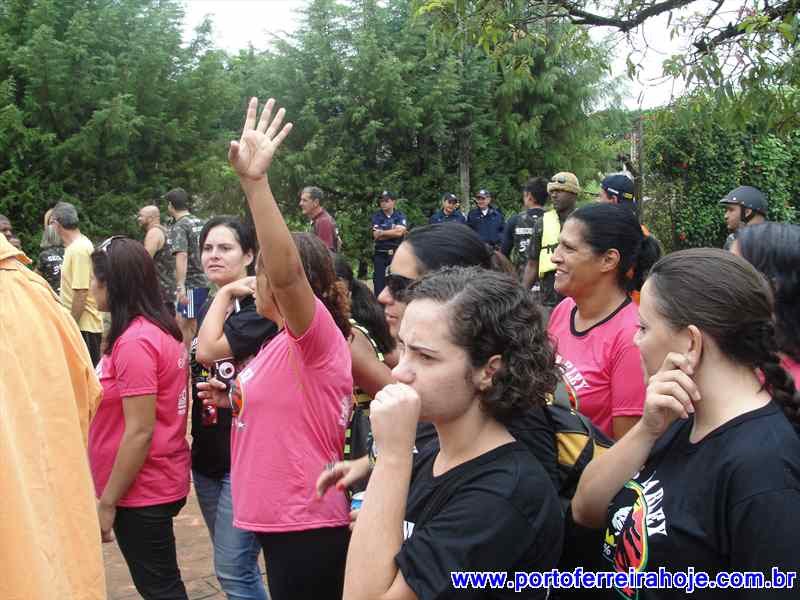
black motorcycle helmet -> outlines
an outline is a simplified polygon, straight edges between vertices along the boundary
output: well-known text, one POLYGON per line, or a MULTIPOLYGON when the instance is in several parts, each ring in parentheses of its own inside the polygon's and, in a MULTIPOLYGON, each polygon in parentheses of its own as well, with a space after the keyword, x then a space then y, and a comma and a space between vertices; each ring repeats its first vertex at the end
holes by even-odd
MULTIPOLYGON (((765 217, 767 216, 768 208, 768 203, 764 194, 756 188, 751 186, 739 186, 728 193, 724 198, 719 201, 720 206, 729 204, 738 205, 744 209, 749 209, 755 213, 759 213, 765 217)), ((748 222, 752 216, 746 219, 744 210, 742 210, 743 221, 748 222)))

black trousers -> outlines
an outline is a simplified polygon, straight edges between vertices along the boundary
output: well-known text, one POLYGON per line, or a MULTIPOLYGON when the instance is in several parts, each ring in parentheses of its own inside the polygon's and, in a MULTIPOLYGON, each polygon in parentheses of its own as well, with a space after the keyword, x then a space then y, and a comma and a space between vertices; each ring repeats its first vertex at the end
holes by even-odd
POLYGON ((93 365, 96 366, 101 358, 101 348, 102 334, 100 333, 81 331, 81 334, 87 346, 93 365))
POLYGON ((347 527, 337 527, 285 533, 256 533, 264 551, 267 577, 271 600, 342 600, 345 565, 350 533, 347 527))
POLYGON ((173 519, 186 503, 186 498, 167 504, 134 508, 118 507, 113 528, 120 549, 127 564, 137 591, 146 600, 189 600, 178 568, 173 523, 173 519))
POLYGON ((385 286, 385 278, 386 272, 392 261, 393 255, 391 255, 387 252, 376 252, 374 255, 373 264, 374 268, 373 277, 373 285, 375 298, 379 295, 385 286))

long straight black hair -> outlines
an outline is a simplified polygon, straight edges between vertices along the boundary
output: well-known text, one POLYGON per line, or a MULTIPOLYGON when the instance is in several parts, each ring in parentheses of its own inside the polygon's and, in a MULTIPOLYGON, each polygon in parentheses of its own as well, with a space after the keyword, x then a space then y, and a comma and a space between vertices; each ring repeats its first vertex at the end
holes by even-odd
POLYGON ((111 240, 104 245, 104 249, 95 250, 91 256, 92 264, 95 278, 106 287, 108 304, 111 315, 111 326, 106 343, 105 354, 110 355, 116 341, 126 330, 134 318, 142 316, 179 341, 183 339, 179 328, 174 318, 169 314, 161 295, 154 262, 142 244, 132 239, 121 238, 111 240))

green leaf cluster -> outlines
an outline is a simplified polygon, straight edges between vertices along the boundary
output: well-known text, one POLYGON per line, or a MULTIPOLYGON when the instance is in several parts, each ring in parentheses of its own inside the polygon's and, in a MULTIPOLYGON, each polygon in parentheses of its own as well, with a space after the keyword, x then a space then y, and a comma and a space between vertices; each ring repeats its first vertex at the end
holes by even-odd
POLYGON ((767 194, 770 207, 768 219, 779 221, 794 221, 800 209, 800 137, 796 131, 781 135, 769 129, 766 116, 742 122, 735 118, 709 94, 695 94, 681 100, 676 106, 652 112, 647 116, 645 132, 646 164, 650 174, 646 194, 654 198, 647 212, 647 217, 654 217, 656 234, 669 247, 722 246, 726 233, 719 200, 738 185, 753 185, 767 194))

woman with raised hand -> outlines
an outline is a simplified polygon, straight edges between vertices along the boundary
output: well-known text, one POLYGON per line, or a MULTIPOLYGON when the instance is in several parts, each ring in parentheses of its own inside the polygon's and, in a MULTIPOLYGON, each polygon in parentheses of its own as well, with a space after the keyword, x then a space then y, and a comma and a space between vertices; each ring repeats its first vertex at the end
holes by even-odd
MULTIPOLYGON (((719 572, 758 571, 770 575, 773 568, 794 572, 798 571, 797 540, 800 535, 800 522, 794 517, 800 498, 800 442, 796 429, 800 423, 800 397, 780 363, 772 315, 772 297, 765 279, 745 260, 721 249, 696 249, 672 253, 655 264, 642 290, 637 341, 649 380, 643 417, 620 441, 586 467, 571 505, 574 521, 590 527, 607 526, 602 552, 610 567, 621 573, 657 570, 706 572, 712 581, 719 572)), ((703 597, 749 598, 797 597, 796 581, 794 590, 762 589, 703 591, 703 597)), ((686 589, 638 589, 620 587, 620 597, 647 599, 685 598, 686 589)))
POLYGON ((234 527, 230 477, 231 463, 230 455, 232 414, 229 406, 208 408, 198 396, 196 384, 219 372, 229 382, 277 332, 276 324, 258 314, 253 296, 254 279, 252 275, 257 249, 255 232, 251 224, 231 216, 217 216, 207 221, 199 235, 202 266, 208 280, 218 288, 197 314, 198 334, 192 346, 191 365, 193 392, 192 415, 192 476, 199 504, 213 544, 215 573, 222 589, 230 600, 265 600, 267 595, 258 563, 261 546, 254 533, 234 527))
MULTIPOLYGON (((270 99, 257 120, 257 98, 250 101, 241 140, 230 145, 229 161, 238 174, 250 208, 262 252, 257 260, 255 300, 258 313, 276 323, 280 331, 239 374, 229 396, 233 412, 231 466, 234 526, 255 532, 264 550, 270 594, 274 600, 341 598, 345 557, 349 536, 348 502, 344 494, 337 491, 320 500, 314 498, 314 484, 321 467, 342 458, 344 436, 350 409, 352 386, 347 296, 343 285, 337 280, 328 250, 315 235, 290 233, 271 192, 267 175, 275 153, 291 129, 291 123, 282 127, 285 111, 281 108, 272 119, 275 102, 270 99)), ((212 379, 208 384, 199 384, 201 398, 213 396, 219 405, 228 403, 222 383, 212 379)))
POLYGON ((566 298, 553 310, 547 329, 556 346, 557 358, 578 401, 578 409, 609 437, 619 439, 642 415, 645 388, 639 353, 632 340, 637 328, 638 310, 630 295, 632 291, 640 288, 647 269, 651 266, 643 257, 652 255, 642 251, 643 244, 657 242, 645 239, 638 221, 632 212, 617 205, 596 203, 578 208, 564 223, 552 261, 555 266, 555 290, 566 298))
POLYGON ((187 596, 177 563, 173 520, 184 505, 189 491, 190 451, 186 440, 188 359, 179 328, 163 303, 153 260, 140 242, 115 235, 99 246, 91 256, 93 273, 89 288, 100 310, 111 313, 111 325, 103 355, 97 366, 103 397, 89 430, 89 459, 98 499, 97 507, 103 541, 112 541, 112 529, 138 592, 147 600, 185 600, 187 596))
POLYGON ((800 225, 769 222, 764 224, 749 225, 739 230, 738 236, 731 247, 731 251, 743 257, 767 278, 773 289, 775 300, 776 339, 784 367, 793 377, 796 388, 800 389, 800 225))
MULTIPOLYGON (((524 444, 514 439, 506 424, 531 407, 544 405, 546 393, 557 385, 554 357, 533 298, 512 277, 476 268, 447 268, 424 277, 405 290, 407 306, 397 335, 402 356, 392 373, 398 382, 378 392, 370 410, 373 433, 380 451, 353 534, 348 555, 344 598, 351 600, 392 598, 412 600, 455 596, 450 575, 456 571, 546 571, 554 567, 561 553, 563 522, 558 498, 546 472, 524 444), (434 423, 437 440, 414 455, 417 421, 434 423)), ((472 590, 469 596, 495 597, 497 590, 472 590)), ((547 588, 526 592, 526 598, 546 598, 547 588)))

